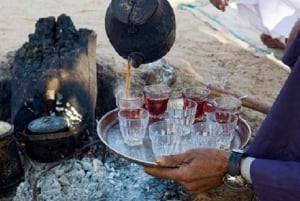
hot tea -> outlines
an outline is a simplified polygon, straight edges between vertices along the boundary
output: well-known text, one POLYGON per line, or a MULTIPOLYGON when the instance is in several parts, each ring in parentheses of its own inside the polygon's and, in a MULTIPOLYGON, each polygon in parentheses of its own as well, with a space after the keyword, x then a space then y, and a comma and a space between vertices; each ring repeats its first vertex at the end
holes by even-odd
POLYGON ((242 104, 241 100, 235 97, 231 96, 221 96, 223 97, 218 97, 213 100, 213 106, 214 106, 216 111, 222 111, 229 112, 235 114, 239 116, 240 110, 242 106, 242 104))
POLYGON ((191 88, 187 88, 183 89, 182 93, 182 97, 185 98, 190 99, 196 102, 197 104, 196 114, 195 119, 197 121, 201 121, 203 120, 204 112, 204 108, 207 103, 207 98, 210 92, 210 90, 205 88, 195 87, 189 87, 191 88))
POLYGON ((139 108, 135 109, 122 109, 120 112, 120 114, 124 117, 125 117, 129 119, 136 119, 140 118, 141 114, 142 112, 143 114, 143 109, 139 108))
POLYGON ((132 61, 129 57, 127 64, 127 70, 126 79, 125 94, 125 98, 128 98, 130 93, 131 76, 131 65, 132 61))
POLYGON ((165 113, 167 109, 167 105, 171 94, 171 88, 166 85, 162 84, 152 84, 154 85, 149 85, 144 87, 144 100, 146 109, 149 111, 151 117, 156 119, 160 119, 164 118, 165 113))
POLYGON ((166 109, 167 111, 167 106, 169 99, 169 97, 164 97, 166 98, 156 98, 158 99, 152 98, 145 98, 145 106, 148 111, 149 111, 150 115, 155 117, 156 116, 160 116, 165 113, 166 109))

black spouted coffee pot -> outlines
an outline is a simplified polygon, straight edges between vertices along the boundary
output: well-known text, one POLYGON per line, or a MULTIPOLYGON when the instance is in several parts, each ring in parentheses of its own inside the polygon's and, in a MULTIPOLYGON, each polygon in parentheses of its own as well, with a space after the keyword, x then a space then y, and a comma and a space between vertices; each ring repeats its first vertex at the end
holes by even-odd
POLYGON ((106 33, 112 45, 118 54, 124 58, 131 60, 131 65, 136 68, 143 64, 155 61, 165 56, 172 46, 175 40, 176 31, 175 16, 172 8, 167 0, 112 0, 106 12, 105 21, 105 25, 106 33))

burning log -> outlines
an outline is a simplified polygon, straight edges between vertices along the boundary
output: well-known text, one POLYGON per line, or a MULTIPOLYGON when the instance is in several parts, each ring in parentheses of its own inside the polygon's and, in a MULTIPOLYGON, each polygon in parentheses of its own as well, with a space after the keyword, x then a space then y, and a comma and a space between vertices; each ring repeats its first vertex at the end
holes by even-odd
POLYGON ((34 33, 29 35, 29 41, 24 44, 16 53, 13 65, 13 74, 11 82, 11 118, 17 132, 23 132, 31 121, 41 117, 54 115, 65 117, 69 123, 69 129, 77 139, 86 139, 87 135, 87 129, 92 129, 94 123, 97 92, 96 53, 96 33, 91 30, 85 29, 76 30, 70 17, 62 13, 56 20, 54 17, 41 18, 37 21, 34 33))

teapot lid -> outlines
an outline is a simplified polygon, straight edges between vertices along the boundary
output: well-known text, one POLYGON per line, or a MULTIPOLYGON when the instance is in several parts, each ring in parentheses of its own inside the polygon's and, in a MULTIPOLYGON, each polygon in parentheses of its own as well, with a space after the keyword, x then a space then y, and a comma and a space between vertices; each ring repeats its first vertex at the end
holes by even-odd
POLYGON ((47 117, 42 117, 34 120, 32 121, 28 124, 28 128, 31 132, 36 133, 48 133, 57 132, 68 127, 68 122, 64 117, 58 116, 45 116, 47 117))
POLYGON ((153 14, 157 8, 158 4, 158 0, 113 0, 112 3, 112 7, 113 15, 120 21, 127 24, 138 25, 144 24, 153 14))

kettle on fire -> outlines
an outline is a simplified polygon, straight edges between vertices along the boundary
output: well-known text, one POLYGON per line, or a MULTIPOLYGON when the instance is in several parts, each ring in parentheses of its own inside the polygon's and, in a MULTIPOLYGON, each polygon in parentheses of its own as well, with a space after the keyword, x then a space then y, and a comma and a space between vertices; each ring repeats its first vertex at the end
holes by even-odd
POLYGON ((105 29, 110 42, 119 55, 126 59, 131 59, 132 66, 136 68, 143 64, 155 61, 161 58, 167 54, 171 48, 175 40, 176 31, 175 16, 171 6, 167 0, 112 0, 106 12, 105 21, 105 29))

